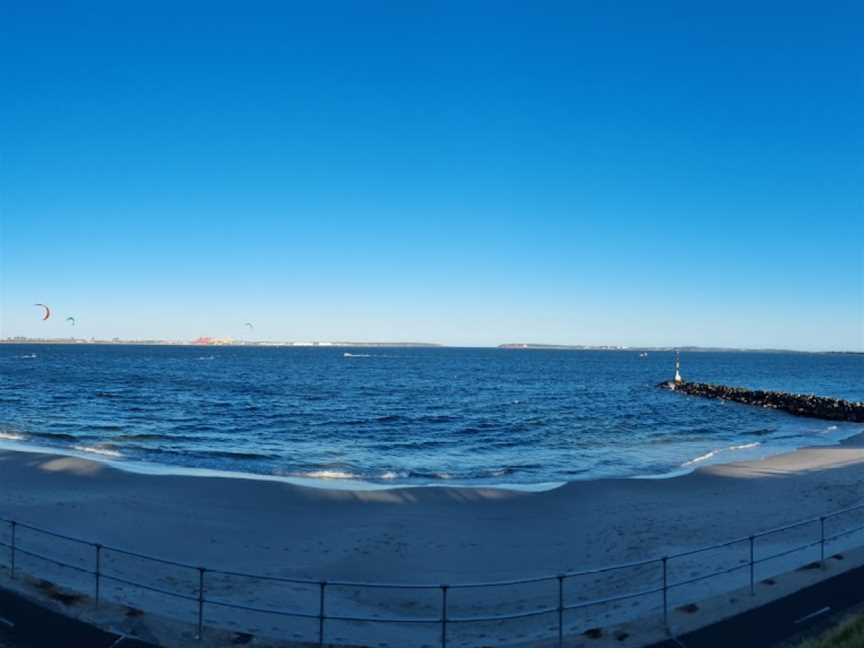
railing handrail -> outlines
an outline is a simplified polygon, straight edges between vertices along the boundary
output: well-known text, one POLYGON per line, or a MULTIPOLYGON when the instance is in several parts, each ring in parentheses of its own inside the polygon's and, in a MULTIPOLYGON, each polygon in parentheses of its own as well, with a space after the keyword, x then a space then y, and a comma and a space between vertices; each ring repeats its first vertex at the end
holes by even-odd
POLYGON ((175 598, 197 603, 198 639, 203 635, 205 605, 297 618, 318 619, 318 645, 324 646, 325 621, 441 625, 441 648, 447 648, 447 623, 465 623, 521 619, 557 613, 558 646, 563 646, 565 612, 662 593, 662 618, 665 626, 669 628, 669 606, 668 593, 673 589, 749 568, 750 593, 755 594, 755 566, 820 545, 820 562, 825 562, 825 543, 864 529, 863 524, 828 536, 825 532, 825 521, 844 514, 864 509, 864 502, 849 507, 737 538, 664 556, 585 570, 535 577, 485 582, 471 582, 452 584, 367 582, 318 580, 264 575, 207 568, 179 561, 174 561, 95 542, 0 516, 0 522, 10 524, 11 536, 9 544, 0 539, 0 547, 10 548, 10 576, 16 578, 16 552, 95 577, 95 599, 98 605, 101 581, 112 581, 175 598), (377 588, 407 590, 438 590, 441 594, 441 617, 396 617, 384 615, 364 616, 325 613, 325 591, 329 587, 377 588), (318 612, 265 608, 206 597, 205 574, 231 576, 256 580, 316 586, 320 593, 318 612), (490 588, 546 582, 557 581, 557 607, 542 606, 532 610, 523 610, 502 614, 466 616, 448 615, 448 589, 490 588), (662 585, 574 603, 564 602, 564 579, 602 574, 652 564, 661 568, 662 585), (105 572, 100 558, 105 551, 194 571, 198 577, 192 594, 165 589, 105 572), (749 561, 674 582, 669 582, 669 561, 727 547, 744 542, 749 543, 749 561), (91 569, 26 549, 15 539, 18 527, 95 549, 95 568, 91 569), (755 540, 791 529, 799 528, 819 522, 819 539, 756 558, 754 552, 755 540))
MULTIPOLYGON (((606 572, 632 568, 688 556, 727 547, 734 544, 748 542, 751 537, 757 539, 791 529, 817 523, 847 513, 864 509, 864 502, 819 516, 808 518, 748 535, 735 538, 729 540, 652 558, 614 564, 585 570, 564 572, 549 575, 497 581, 454 583, 447 584, 452 589, 481 588, 535 583, 554 580, 560 577, 569 578, 594 575, 606 572)), ((299 584, 318 585, 322 583, 336 587, 358 587, 404 589, 440 589, 442 583, 410 583, 351 581, 341 581, 324 578, 294 578, 218 569, 205 568, 208 573, 220 574, 245 578, 299 584)), ((176 561, 116 547, 53 531, 31 524, 0 516, 0 521, 66 540, 94 547, 99 546, 102 550, 119 553, 143 559, 192 570, 198 570, 202 567, 181 561, 176 561)))

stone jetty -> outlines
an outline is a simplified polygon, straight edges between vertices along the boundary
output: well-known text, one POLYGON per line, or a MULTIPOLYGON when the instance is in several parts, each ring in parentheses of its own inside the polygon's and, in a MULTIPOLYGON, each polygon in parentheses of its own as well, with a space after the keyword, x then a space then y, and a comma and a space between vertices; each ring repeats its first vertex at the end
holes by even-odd
POLYGON ((659 387, 694 396, 732 401, 749 405, 785 411, 795 415, 830 420, 864 423, 864 403, 810 395, 803 395, 772 391, 765 391, 719 385, 681 381, 670 381, 660 383, 659 387))

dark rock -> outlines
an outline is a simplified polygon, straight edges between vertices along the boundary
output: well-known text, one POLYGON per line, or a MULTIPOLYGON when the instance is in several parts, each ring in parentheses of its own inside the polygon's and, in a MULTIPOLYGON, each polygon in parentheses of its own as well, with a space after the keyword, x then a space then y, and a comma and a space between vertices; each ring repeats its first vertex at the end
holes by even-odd
POLYGON ((864 403, 857 403, 843 400, 812 395, 803 395, 772 391, 750 390, 742 388, 700 383, 685 382, 677 383, 670 381, 659 383, 658 387, 695 396, 731 401, 759 407, 781 410, 800 416, 830 420, 864 423, 864 403))

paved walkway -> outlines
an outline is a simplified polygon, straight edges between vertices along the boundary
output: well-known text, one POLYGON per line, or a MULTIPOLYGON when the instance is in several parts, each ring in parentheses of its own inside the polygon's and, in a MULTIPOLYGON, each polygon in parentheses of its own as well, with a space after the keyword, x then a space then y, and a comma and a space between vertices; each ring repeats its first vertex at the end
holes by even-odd
POLYGON ((793 646, 807 638, 825 631, 837 623, 864 600, 864 566, 849 571, 766 605, 683 636, 657 644, 653 648, 754 648, 765 648, 782 645, 793 646))
MULTIPOLYGON (((656 644, 650 648, 760 648, 782 645, 794 645, 805 637, 822 632, 838 622, 844 615, 864 602, 864 567, 854 569, 756 609, 683 636, 656 644)), ((19 596, 0 589, 0 648, 55 648, 59 646, 80 646, 90 648, 155 648, 153 645, 107 632, 41 607, 19 596)))
POLYGON ((149 644, 110 633, 44 608, 8 591, 0 589, 0 648, 56 648, 65 646, 87 648, 156 648, 149 644))

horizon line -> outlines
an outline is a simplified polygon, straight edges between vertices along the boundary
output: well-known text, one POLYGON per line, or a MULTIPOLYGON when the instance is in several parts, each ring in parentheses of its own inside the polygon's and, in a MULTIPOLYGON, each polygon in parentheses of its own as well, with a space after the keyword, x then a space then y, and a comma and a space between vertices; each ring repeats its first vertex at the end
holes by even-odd
POLYGON ((77 338, 73 337, 51 338, 34 338, 23 336, 0 338, 0 344, 8 345, 19 344, 34 344, 128 346, 177 346, 203 348, 226 347, 301 348, 360 348, 365 347, 418 348, 487 349, 535 351, 539 350, 604 351, 643 351, 664 352, 679 351, 702 352, 747 352, 864 355, 864 350, 838 349, 823 349, 819 350, 770 347, 687 345, 564 344, 546 343, 507 343, 483 345, 475 344, 465 345, 418 341, 361 341, 339 340, 250 340, 227 338, 198 338, 193 340, 152 338, 124 339, 118 338, 77 338))

